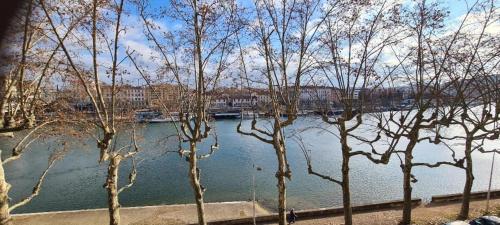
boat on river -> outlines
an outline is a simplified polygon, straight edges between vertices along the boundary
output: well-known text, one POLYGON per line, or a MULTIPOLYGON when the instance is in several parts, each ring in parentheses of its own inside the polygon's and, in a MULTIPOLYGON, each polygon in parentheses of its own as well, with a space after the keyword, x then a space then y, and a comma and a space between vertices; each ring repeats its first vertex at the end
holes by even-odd
POLYGON ((212 118, 217 119, 236 119, 241 118, 241 111, 235 110, 231 110, 233 111, 229 111, 217 112, 211 113, 212 118))
POLYGON ((179 119, 179 114, 178 112, 174 112, 170 113, 166 116, 162 113, 158 111, 148 110, 140 110, 142 111, 137 111, 135 114, 135 118, 136 122, 145 123, 162 123, 173 122, 177 122, 181 119, 179 119))

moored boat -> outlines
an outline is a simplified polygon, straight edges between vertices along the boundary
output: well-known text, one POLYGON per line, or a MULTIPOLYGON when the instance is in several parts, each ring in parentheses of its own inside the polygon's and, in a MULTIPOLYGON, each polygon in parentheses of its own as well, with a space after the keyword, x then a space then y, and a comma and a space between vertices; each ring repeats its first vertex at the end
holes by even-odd
POLYGON ((144 110, 140 111, 136 111, 135 118, 136 122, 145 123, 158 123, 173 122, 177 122, 180 120, 179 117, 179 113, 175 112, 170 113, 166 116, 161 113, 161 112, 149 110, 144 110))

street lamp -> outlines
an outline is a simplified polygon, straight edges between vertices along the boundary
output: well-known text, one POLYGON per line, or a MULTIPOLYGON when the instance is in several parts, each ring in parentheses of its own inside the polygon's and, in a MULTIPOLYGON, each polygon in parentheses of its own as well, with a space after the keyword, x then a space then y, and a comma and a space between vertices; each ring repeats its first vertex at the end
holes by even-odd
POLYGON ((256 225, 256 215, 255 200, 256 196, 255 177, 255 171, 260 171, 263 169, 260 167, 256 167, 254 163, 252 166, 253 166, 252 186, 253 192, 253 224, 256 225))
POLYGON ((490 173, 489 185, 487 194, 486 211, 487 212, 489 212, 489 207, 490 195, 492 179, 494 165, 495 157, 495 152, 493 152, 491 168, 490 173))

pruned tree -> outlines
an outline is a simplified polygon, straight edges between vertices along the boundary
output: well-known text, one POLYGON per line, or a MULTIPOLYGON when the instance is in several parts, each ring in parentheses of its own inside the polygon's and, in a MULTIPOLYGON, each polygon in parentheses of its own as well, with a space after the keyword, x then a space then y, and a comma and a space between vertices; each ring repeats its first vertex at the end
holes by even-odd
MULTIPOLYGON (((10 34, 5 41, 9 41, 13 47, 3 49, 0 82, 0 134, 7 135, 10 133, 32 128, 36 125, 36 120, 35 110, 43 106, 43 93, 42 88, 50 88, 50 78, 55 68, 51 67, 53 62, 56 61, 55 56, 60 46, 47 44, 49 40, 45 35, 43 28, 44 18, 39 15, 40 9, 35 1, 27 1, 25 5, 18 16, 21 22, 11 25, 10 34)), ((70 30, 75 27, 69 27, 70 30)), ((66 39, 67 33, 64 35, 66 39)))
MULTIPOLYGON (((9 192, 12 187, 7 181, 5 175, 4 166, 9 163, 14 161, 20 157, 32 142, 31 141, 27 143, 23 142, 19 142, 14 149, 18 151, 13 153, 11 156, 2 161, 2 166, 0 166, 0 224, 12 224, 11 212, 16 209, 25 205, 32 201, 35 197, 39 195, 44 181, 50 169, 54 166, 56 162, 62 159, 68 150, 65 142, 62 143, 60 149, 56 149, 51 155, 48 160, 48 164, 41 174, 38 178, 30 194, 17 202, 13 203, 10 203, 9 192)), ((38 139, 42 135, 38 130, 38 136, 34 139, 38 139)))
POLYGON ((474 181, 472 153, 476 151, 485 153, 494 151, 483 146, 485 142, 497 140, 500 134, 500 127, 498 127, 499 113, 498 102, 500 98, 498 87, 499 83, 498 72, 500 60, 500 52, 498 48, 498 33, 487 32, 493 24, 498 21, 498 8, 493 1, 479 1, 472 5, 471 21, 466 22, 467 28, 462 31, 457 41, 458 47, 451 50, 446 72, 450 80, 447 84, 448 88, 445 92, 445 100, 449 103, 444 106, 443 111, 454 112, 454 116, 447 120, 439 120, 439 129, 435 130, 437 138, 448 146, 455 162, 455 166, 465 170, 465 179, 461 209, 458 215, 458 219, 463 220, 468 219, 471 193, 474 181), (453 136, 448 134, 446 127, 461 131, 453 136), (455 155, 459 148, 463 154, 463 158, 457 159, 455 155))
MULTIPOLYGON (((54 152, 49 161, 47 168, 42 173, 29 196, 14 204, 10 200, 9 193, 13 188, 9 183, 4 166, 21 158, 33 143, 47 137, 60 136, 61 132, 57 128, 67 124, 71 124, 78 121, 66 118, 68 107, 61 105, 57 109, 53 107, 58 100, 53 96, 52 82, 53 74, 59 70, 52 64, 58 60, 56 56, 60 46, 51 42, 43 28, 46 21, 44 17, 40 15, 40 7, 37 1, 27 1, 16 16, 18 20, 9 29, 9 34, 4 41, 8 41, 11 47, 2 49, 2 59, 0 79, 0 136, 8 136, 18 139, 12 147, 11 154, 2 154, 7 157, 0 160, 0 224, 12 224, 11 212, 15 209, 27 204, 39 194, 46 176, 55 163, 63 156, 66 151, 54 152)), ((67 37, 66 31, 63 38, 67 37)), ((74 26, 67 29, 72 30, 74 26)))
POLYGON ((435 133, 436 129, 442 124, 453 119, 457 112, 457 107, 449 107, 443 110, 447 102, 443 101, 446 91, 454 79, 450 79, 448 68, 452 58, 453 49, 460 48, 459 41, 466 24, 479 1, 469 7, 466 13, 459 21, 458 25, 453 27, 443 25, 447 14, 437 2, 430 3, 424 0, 410 6, 404 7, 401 13, 402 25, 406 31, 409 38, 413 44, 406 43, 407 47, 400 46, 399 53, 393 50, 395 58, 402 64, 399 70, 399 76, 395 76, 392 80, 401 86, 406 86, 407 91, 412 100, 407 109, 378 114, 378 126, 384 135, 401 144, 403 149, 393 151, 400 160, 403 173, 403 180, 404 200, 402 224, 410 224, 412 205, 411 201, 412 193, 412 183, 418 182, 411 170, 416 166, 437 167, 443 165, 461 166, 462 161, 456 159, 452 162, 442 161, 434 163, 424 162, 414 162, 413 158, 415 148, 421 141, 428 141, 435 144, 440 144, 440 138, 435 133), (407 56, 409 60, 403 61, 407 56))
MULTIPOLYGON (((201 171, 198 165, 200 159, 208 158, 218 147, 217 137, 209 121, 209 116, 207 110, 210 103, 210 97, 208 93, 213 89, 217 87, 228 66, 232 62, 229 57, 234 48, 234 35, 241 27, 240 18, 236 15, 241 10, 234 0, 214 1, 196 1, 175 0, 169 2, 166 9, 153 13, 148 11, 148 5, 146 1, 137 1, 139 13, 145 28, 145 33, 155 50, 159 53, 160 71, 161 76, 172 76, 173 83, 178 86, 179 94, 179 104, 177 108, 180 120, 178 130, 179 147, 178 151, 189 163, 189 179, 192 186, 197 207, 198 219, 198 224, 206 224, 204 197, 205 188, 201 183, 201 171), (164 32, 151 18, 160 18, 182 24, 179 28, 164 32), (199 143, 210 138, 212 134, 214 142, 206 152, 200 152, 199 143), (188 143, 187 150, 182 143, 188 143)), ((134 60, 135 67, 152 89, 151 78, 134 60)), ((169 112, 166 106, 162 104, 165 111, 169 112)))
POLYGON ((119 146, 117 139, 117 130, 119 123, 116 113, 116 104, 118 92, 118 88, 121 84, 118 79, 123 73, 119 66, 126 57, 119 58, 120 36, 126 28, 121 25, 125 1, 113 2, 104 2, 96 0, 89 2, 52 2, 41 0, 41 6, 50 26, 51 35, 61 48, 66 60, 68 76, 77 78, 78 84, 82 87, 94 110, 94 118, 86 118, 93 126, 98 135, 94 135, 99 151, 99 163, 108 162, 107 178, 103 187, 107 189, 108 195, 109 223, 115 225, 120 224, 120 213, 119 194, 135 182, 136 173, 135 162, 129 176, 129 184, 121 188, 118 187, 118 175, 120 164, 123 160, 133 160, 139 151, 139 147, 136 140, 135 128, 132 128, 130 144, 119 146), (67 30, 73 24, 77 24, 78 28, 71 33, 72 37, 70 41, 65 41, 60 32, 59 26, 67 30), (106 74, 112 82, 108 96, 104 95, 102 79, 106 74), (108 33, 105 29, 107 25, 113 26, 113 31, 108 33), (86 65, 83 61, 87 57, 91 59, 91 65, 86 65), (103 60, 105 54, 110 54, 110 62, 103 60))
POLYGON ((405 37, 396 20, 399 5, 391 1, 360 2, 340 1, 335 10, 326 20, 324 26, 325 31, 321 37, 321 44, 326 47, 315 56, 318 64, 319 75, 311 76, 309 82, 318 91, 328 91, 326 99, 317 92, 316 96, 318 100, 322 119, 327 124, 335 128, 336 132, 332 134, 340 140, 342 156, 342 177, 338 179, 320 172, 313 170, 311 158, 312 153, 308 150, 299 133, 296 137, 307 159, 308 173, 342 186, 345 225, 353 225, 349 174, 351 157, 358 156, 364 156, 373 162, 387 164, 397 142, 390 143, 390 147, 384 151, 376 150, 376 142, 381 139, 380 131, 375 131, 373 137, 368 137, 365 132, 359 132, 369 128, 366 116, 372 109, 369 103, 375 99, 365 99, 364 93, 368 93, 385 88, 388 81, 400 64, 391 65, 386 62, 384 52, 400 43, 405 37), (366 144, 370 151, 359 149, 353 150, 353 142, 360 142, 366 144), (331 117, 333 109, 332 104, 333 100, 342 111, 340 115, 331 117))
POLYGON ((313 56, 318 47, 317 39, 321 32, 321 26, 334 7, 329 5, 325 7, 323 1, 259 1, 254 1, 253 21, 255 21, 249 28, 250 36, 253 40, 250 45, 258 52, 258 60, 263 61, 263 65, 254 66, 250 67, 246 57, 240 54, 241 68, 245 78, 249 78, 248 71, 257 69, 260 78, 265 85, 270 98, 270 125, 269 130, 259 124, 254 116, 249 132, 242 129, 241 120, 237 127, 238 133, 249 136, 272 146, 277 158, 277 170, 276 174, 278 191, 278 202, 279 224, 286 224, 286 179, 291 179, 291 172, 287 158, 285 134, 285 128, 291 125, 296 119, 301 83, 305 76, 314 69, 315 63, 313 56))

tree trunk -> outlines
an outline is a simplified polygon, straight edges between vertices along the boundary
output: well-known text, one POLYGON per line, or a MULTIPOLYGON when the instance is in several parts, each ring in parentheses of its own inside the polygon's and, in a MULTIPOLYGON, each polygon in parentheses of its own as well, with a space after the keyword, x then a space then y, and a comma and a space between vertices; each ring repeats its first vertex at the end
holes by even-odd
POLYGON ((342 168, 342 183, 343 199, 344 217, 345 225, 352 225, 352 211, 350 193, 350 189, 349 184, 350 186, 349 177, 349 157, 344 156, 342 168))
POLYGON ((342 166, 342 181, 343 201, 344 217, 345 225, 352 225, 352 211, 350 193, 349 169, 350 153, 350 148, 347 143, 347 134, 345 131, 345 122, 341 126, 341 131, 342 153, 343 157, 342 166))
POLYGON ((277 150, 278 154, 278 166, 279 166, 277 175, 279 196, 278 201, 279 225, 285 225, 287 224, 286 211, 286 179, 285 175, 286 169, 286 165, 284 147, 280 146, 281 147, 277 150))
POLYGON ((1 162, 1 150, 0 152, 0 225, 8 225, 12 224, 9 209, 9 201, 8 194, 10 187, 6 180, 3 166, 1 162))
POLYGON ((409 225, 411 224, 412 198, 412 187, 411 183, 412 177, 411 178, 412 164, 412 160, 413 158, 412 153, 413 149, 416 144, 418 137, 412 138, 406 148, 405 153, 405 159, 403 167, 403 175, 404 173, 403 181, 404 197, 403 212, 403 216, 402 220, 400 224, 405 225, 409 225))
POLYGON ((109 163, 108 170, 108 174, 106 187, 108 191, 108 202, 109 218, 110 218, 109 225, 118 225, 120 222, 120 216, 119 209, 120 207, 118 199, 118 179, 119 165, 122 157, 118 156, 112 156, 109 163))
POLYGON ((404 165, 404 178, 403 182, 404 194, 403 217, 401 223, 403 225, 410 225, 411 223, 411 212, 412 208, 411 201, 412 188, 411 183, 411 165, 404 165))
POLYGON ((109 148, 114 137, 115 131, 113 127, 113 132, 111 132, 109 128, 105 128, 104 133, 103 139, 98 141, 97 145, 100 150, 99 164, 100 163, 106 161, 110 156, 110 154, 108 152, 108 148, 109 148))
POLYGON ((190 169, 189 173, 191 184, 193 188, 196 202, 198 215, 198 224, 201 225, 205 225, 206 223, 205 219, 203 195, 203 190, 200 183, 200 175, 199 170, 197 166, 196 141, 192 141, 191 143, 190 141, 190 146, 189 163, 190 169))
POLYGON ((468 218, 469 214, 470 197, 473 184, 474 177, 473 174, 472 159, 471 150, 471 143, 470 141, 466 141, 466 149, 465 153, 466 163, 466 178, 464 187, 462 203, 460 212, 457 218, 460 220, 465 220, 468 218))
POLYGON ((4 128, 5 124, 4 114, 3 110, 4 108, 3 104, 0 104, 0 128, 4 128))

